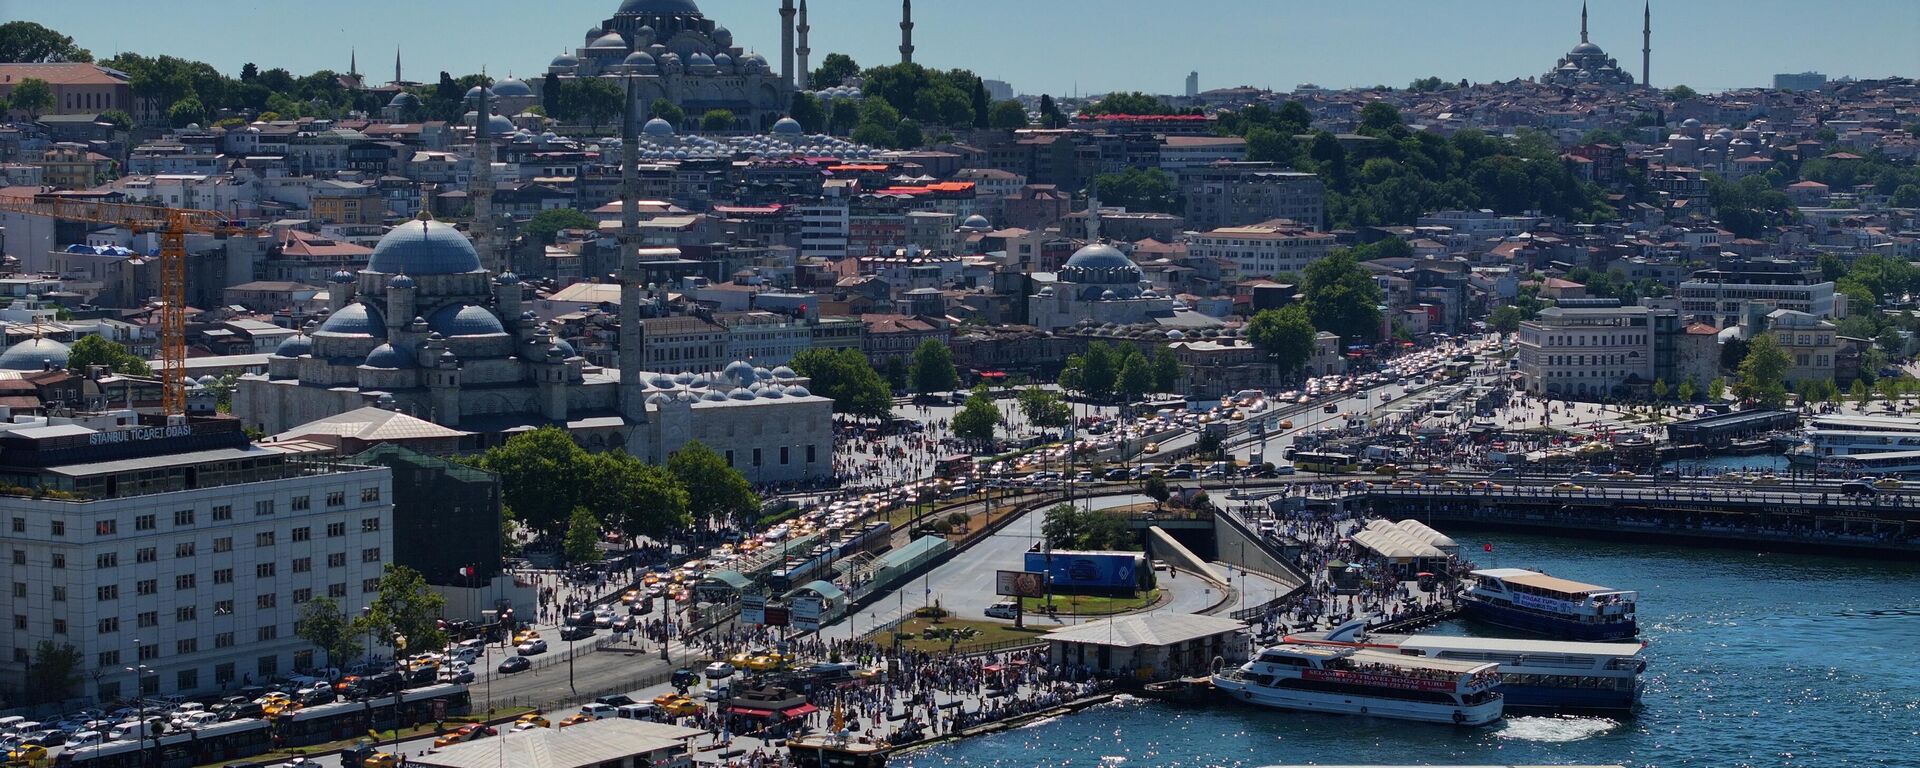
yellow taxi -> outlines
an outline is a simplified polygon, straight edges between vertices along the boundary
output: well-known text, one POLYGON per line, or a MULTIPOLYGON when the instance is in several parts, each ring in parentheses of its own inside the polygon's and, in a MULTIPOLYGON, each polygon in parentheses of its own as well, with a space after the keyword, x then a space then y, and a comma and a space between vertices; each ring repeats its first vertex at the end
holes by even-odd
POLYGON ((624 592, 622 599, 624 603, 631 604, 637 601, 642 593, 637 589, 631 589, 624 592))
POLYGON ((7 766, 44 766, 49 762, 48 751, 45 747, 37 745, 22 745, 8 753, 7 766))
POLYGON ((456 730, 442 735, 434 741, 434 748, 440 748, 493 735, 496 733, 494 729, 483 724, 477 723, 470 723, 460 727, 456 730))
POLYGON ((702 705, 689 697, 672 694, 654 700, 655 704, 664 712, 670 716, 675 717, 689 716, 699 713, 702 709, 702 705))
POLYGON ((1442 485, 1443 488, 1451 490, 1456 490, 1464 488, 1463 484, 1454 480, 1447 480, 1442 485))
POLYGON ((1399 466, 1395 464, 1383 464, 1375 468, 1375 473, 1380 475, 1391 476, 1398 474, 1401 471, 1399 466))
POLYGON ((1888 477, 1890 478, 1883 478, 1874 482, 1874 486, 1879 489, 1886 490, 1892 490, 1902 488, 1902 483, 1899 479, 1888 477))
POLYGON ((529 713, 521 716, 516 720, 515 726, 527 725, 531 727, 550 728, 552 723, 542 715, 535 713, 529 713))
POLYGON ((1582 486, 1569 482, 1561 482, 1552 487, 1555 492, 1579 492, 1585 490, 1582 486))
POLYGON ((534 629, 526 629, 515 632, 512 638, 512 644, 516 646, 530 642, 541 637, 540 633, 534 629))
POLYGON ((563 728, 587 722, 591 722, 595 720, 593 716, 582 713, 577 713, 564 719, 559 722, 559 727, 563 728))
POLYGON ((363 759, 360 764, 362 768, 399 768, 399 758, 395 753, 381 752, 375 752, 363 759))

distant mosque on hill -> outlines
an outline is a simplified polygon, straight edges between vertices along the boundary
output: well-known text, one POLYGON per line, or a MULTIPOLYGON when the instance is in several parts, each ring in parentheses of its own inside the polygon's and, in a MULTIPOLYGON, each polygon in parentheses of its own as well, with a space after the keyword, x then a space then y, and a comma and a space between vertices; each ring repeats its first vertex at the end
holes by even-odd
MULTIPOLYGON (((1582 3, 1579 43, 1560 59, 1552 70, 1541 76, 1539 83, 1567 87, 1589 85, 1623 88, 1635 86, 1635 79, 1600 47, 1589 40, 1587 7, 1582 3)), ((1643 53, 1641 84, 1645 84, 1649 77, 1651 26, 1650 4, 1643 6, 1643 53)))

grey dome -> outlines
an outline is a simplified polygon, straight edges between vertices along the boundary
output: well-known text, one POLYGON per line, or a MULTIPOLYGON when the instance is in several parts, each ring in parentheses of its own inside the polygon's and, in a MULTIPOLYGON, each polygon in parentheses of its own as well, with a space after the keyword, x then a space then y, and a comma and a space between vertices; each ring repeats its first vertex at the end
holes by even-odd
POLYGON ((428 324, 433 330, 447 337, 466 337, 505 334, 505 330, 494 314, 480 306, 468 304, 457 304, 443 307, 429 317, 428 324))
POLYGON ((490 97, 496 95, 492 89, 482 87, 477 85, 470 88, 466 94, 465 99, 470 102, 479 100, 483 95, 490 97))
POLYGON ((790 397, 811 397, 810 392, 804 387, 796 385, 785 388, 785 394, 790 397))
POLYGON ((716 390, 709 390, 700 397, 704 401, 725 401, 728 399, 727 395, 716 390))
POLYGON ((675 383, 672 377, 664 374, 658 374, 650 378, 649 382, 651 386, 657 389, 670 389, 674 387, 675 383))
POLYGON ((383 319, 379 311, 370 305, 362 303, 353 303, 332 314, 321 324, 316 333, 320 334, 350 336, 383 336, 386 331, 383 319))
POLYGON ((353 283, 355 279, 354 275, 350 272, 343 269, 337 271, 330 276, 330 282, 338 284, 344 284, 353 283))
POLYGON ((554 339, 549 349, 550 353, 557 350, 560 356, 564 358, 570 358, 579 356, 574 346, 567 341, 562 339, 554 339))
POLYGON ((732 57, 726 53, 722 52, 715 55, 713 59, 715 65, 723 71, 731 71, 734 64, 732 57))
MULTIPOLYGON (((489 116, 488 125, 488 132, 496 137, 510 135, 516 132, 517 128, 507 116, 495 114, 489 116)), ((463 117, 464 124, 470 127, 478 128, 478 113, 470 111, 463 117)))
POLYGON ((458 274, 479 271, 481 267, 478 255, 468 238, 450 225, 436 221, 414 221, 392 228, 377 244, 368 262, 367 270, 387 274, 405 273, 415 275, 458 274))
POLYGON ((1602 49, 1594 43, 1588 42, 1583 42, 1578 44, 1571 49, 1570 53, 1577 55, 1585 55, 1600 54, 1604 53, 1602 49))
POLYGON ((688 58, 687 63, 688 67, 694 69, 708 69, 713 68, 715 64, 712 58, 703 52, 695 52, 688 58))
POLYGON ((407 108, 418 107, 420 103, 418 97, 407 91, 401 91, 393 97, 388 106, 395 108, 407 108))
POLYGON ((280 357, 292 358, 310 354, 313 350, 313 338, 303 333, 293 335, 286 338, 277 346, 273 354, 280 357))
POLYGON ((498 97, 529 97, 533 95, 531 88, 523 81, 512 77, 495 84, 493 91, 494 95, 498 97))
POLYGON ((797 373, 791 368, 787 366, 778 366, 771 370, 772 375, 777 379, 790 379, 797 378, 797 373))
POLYGON ((618 33, 610 32, 595 40, 588 46, 589 50, 601 51, 612 50, 627 50, 626 42, 618 33))
POLYGON ((49 364, 55 369, 63 369, 67 367, 70 356, 70 349, 65 343, 42 337, 36 337, 19 342, 0 353, 0 370, 37 371, 49 364))
POLYGON ((790 117, 783 117, 774 124, 771 131, 774 135, 781 135, 796 136, 804 134, 803 126, 796 120, 790 117))
POLYGON ((410 277, 403 273, 396 275, 388 281, 388 287, 394 289, 412 289, 416 287, 416 282, 410 277))
POLYGON ((731 47, 733 44, 733 34, 724 26, 716 26, 711 35, 714 42, 722 48, 731 47))
POLYGON ((784 397, 784 392, 781 388, 775 387, 770 387, 763 390, 759 393, 759 397, 766 399, 780 399, 784 397))
POLYGON ((655 392, 646 398, 647 404, 658 406, 667 404, 673 402, 673 396, 665 392, 655 392))
POLYGON ((641 51, 636 51, 627 55, 623 61, 623 65, 633 67, 654 67, 656 63, 653 57, 648 53, 641 51))
POLYGON ((650 137, 670 137, 674 135, 674 128, 672 124, 665 120, 657 117, 649 120, 642 128, 644 134, 650 137))
POLYGON ((974 231, 983 231, 990 230, 992 226, 989 220, 981 214, 975 214, 966 218, 960 227, 961 230, 974 231))
POLYGON ((754 368, 750 363, 743 361, 734 361, 723 368, 723 375, 732 380, 740 386, 744 386, 755 381, 756 377, 754 368))
POLYGON ((694 0, 623 0, 615 15, 702 15, 694 0))
POLYGON ((576 65, 580 62, 577 57, 570 53, 562 53, 554 58, 550 63, 550 67, 571 67, 576 65))
POLYGON ((364 367, 370 368, 394 370, 414 367, 414 360, 411 354, 390 344, 382 344, 370 352, 363 363, 364 367))
POLYGON ((1084 247, 1075 252, 1061 269, 1060 276, 1064 281, 1086 284, 1137 284, 1141 278, 1141 272, 1135 264, 1116 248, 1106 244, 1096 243, 1084 247))
POLYGON ((745 401, 749 401, 755 399, 755 394, 745 389, 736 389, 729 394, 729 397, 734 400, 745 401))

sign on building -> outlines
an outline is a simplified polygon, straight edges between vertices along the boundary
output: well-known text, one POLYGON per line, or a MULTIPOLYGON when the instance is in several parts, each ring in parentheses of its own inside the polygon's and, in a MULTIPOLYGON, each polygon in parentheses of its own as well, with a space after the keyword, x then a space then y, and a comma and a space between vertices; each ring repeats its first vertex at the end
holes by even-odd
POLYGON ((802 631, 816 631, 820 629, 826 613, 826 599, 816 596, 795 596, 788 601, 791 614, 791 625, 794 629, 802 631))
POLYGON ((741 607, 738 622, 744 626, 767 626, 767 601, 766 596, 758 594, 743 594, 740 599, 741 607))

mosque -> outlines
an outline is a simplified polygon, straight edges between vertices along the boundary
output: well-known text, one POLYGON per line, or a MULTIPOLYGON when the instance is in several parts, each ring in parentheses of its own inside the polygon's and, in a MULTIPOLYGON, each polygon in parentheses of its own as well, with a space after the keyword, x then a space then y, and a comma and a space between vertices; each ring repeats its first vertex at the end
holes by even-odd
MULTIPOLYGON (((1554 68, 1539 78, 1542 84, 1568 87, 1584 85, 1598 85, 1612 87, 1632 87, 1635 83, 1634 78, 1600 47, 1589 40, 1587 9, 1583 2, 1581 15, 1580 42, 1558 61, 1554 68)), ((1643 61, 1641 82, 1645 83, 1649 75, 1648 68, 1650 61, 1650 5, 1643 7, 1643 61)))
POLYGON ((1170 297, 1159 295, 1145 279, 1142 270, 1121 251, 1099 239, 1099 203, 1095 200, 1089 202, 1089 244, 1075 251, 1055 275, 1036 274, 1032 277, 1039 287, 1028 299, 1028 322, 1044 332, 1081 323, 1125 325, 1165 322, 1180 316, 1184 309, 1170 297))

